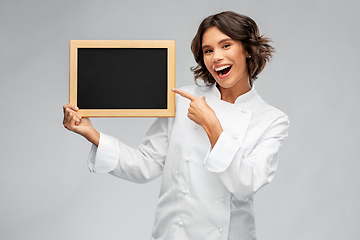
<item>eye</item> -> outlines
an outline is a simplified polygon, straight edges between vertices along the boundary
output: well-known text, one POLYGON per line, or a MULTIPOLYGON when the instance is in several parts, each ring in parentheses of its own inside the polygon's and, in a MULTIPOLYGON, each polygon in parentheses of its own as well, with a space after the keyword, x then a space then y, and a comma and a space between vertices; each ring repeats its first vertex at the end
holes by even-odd
POLYGON ((224 44, 222 48, 226 49, 230 47, 230 44, 224 44))
POLYGON ((213 51, 210 49, 205 49, 203 50, 204 54, 212 53, 211 52, 213 51))

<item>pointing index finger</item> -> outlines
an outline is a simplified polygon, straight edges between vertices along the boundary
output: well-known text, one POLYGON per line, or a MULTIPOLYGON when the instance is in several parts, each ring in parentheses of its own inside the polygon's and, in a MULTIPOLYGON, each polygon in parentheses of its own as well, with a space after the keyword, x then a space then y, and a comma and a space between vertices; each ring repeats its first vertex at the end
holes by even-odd
POLYGON ((172 90, 173 92, 178 94, 192 101, 196 99, 197 97, 198 99, 198 97, 184 91, 176 88, 173 88, 172 90))

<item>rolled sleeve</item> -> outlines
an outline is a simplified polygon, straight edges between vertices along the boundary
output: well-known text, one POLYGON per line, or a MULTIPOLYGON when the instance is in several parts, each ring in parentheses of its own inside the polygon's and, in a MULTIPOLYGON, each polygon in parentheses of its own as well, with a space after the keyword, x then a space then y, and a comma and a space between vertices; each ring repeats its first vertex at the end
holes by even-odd
MULTIPOLYGON (((262 137, 257 142, 254 147, 250 149, 246 146, 242 146, 238 140, 232 138, 232 136, 225 132, 221 134, 213 149, 208 154, 204 162, 204 167, 208 170, 216 173, 220 180, 224 185, 236 198, 244 201, 250 198, 262 187, 270 182, 274 177, 278 165, 279 153, 284 140, 288 134, 289 122, 288 118, 285 114, 273 121, 266 129, 261 131, 262 137)), ((253 130, 249 135, 250 140, 254 141, 256 139, 250 139, 257 134, 258 128, 253 130)))
POLYGON ((114 170, 118 164, 118 158, 120 150, 119 147, 119 142, 117 139, 102 133, 100 133, 100 138, 98 147, 92 145, 88 159, 88 167, 91 172, 98 173, 106 173, 110 172, 114 170))
POLYGON ((223 131, 217 141, 215 145, 212 149, 210 149, 204 161, 204 166, 208 171, 213 172, 222 172, 224 171, 229 167, 237 152, 240 147, 240 145, 237 140, 230 136, 227 132, 223 131))
MULTIPOLYGON (((279 152, 282 146, 284 139, 288 136, 289 121, 286 115, 276 119, 267 129, 262 135, 262 137, 250 151, 245 149, 247 147, 238 147, 233 159, 228 159, 224 157, 222 161, 230 162, 225 171, 218 172, 217 175, 226 188, 238 199, 245 200, 250 198, 261 188, 270 182, 274 177, 278 164, 279 156, 279 152)), ((230 146, 229 144, 221 155, 227 156, 230 146)))

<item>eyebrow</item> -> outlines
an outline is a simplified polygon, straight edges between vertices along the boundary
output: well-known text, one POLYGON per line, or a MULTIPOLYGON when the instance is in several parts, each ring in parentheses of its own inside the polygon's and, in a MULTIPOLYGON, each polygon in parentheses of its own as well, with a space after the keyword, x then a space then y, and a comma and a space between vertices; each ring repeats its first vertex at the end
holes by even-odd
MULTIPOLYGON (((225 38, 221 40, 217 43, 220 44, 222 43, 231 40, 229 41, 233 41, 233 39, 229 38, 225 38)), ((209 45, 204 45, 203 44, 202 49, 210 47, 209 45)))

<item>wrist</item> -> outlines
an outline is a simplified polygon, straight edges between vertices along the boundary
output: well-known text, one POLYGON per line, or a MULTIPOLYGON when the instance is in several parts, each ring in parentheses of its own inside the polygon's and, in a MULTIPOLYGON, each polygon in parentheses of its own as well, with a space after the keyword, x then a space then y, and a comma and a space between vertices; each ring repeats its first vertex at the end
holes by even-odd
POLYGON ((214 147, 215 144, 223 131, 223 129, 218 119, 216 118, 217 119, 208 120, 203 126, 204 129, 208 136, 212 147, 214 147))
POLYGON ((100 134, 94 127, 92 130, 87 133, 83 135, 87 140, 93 144, 98 147, 100 138, 100 134))

